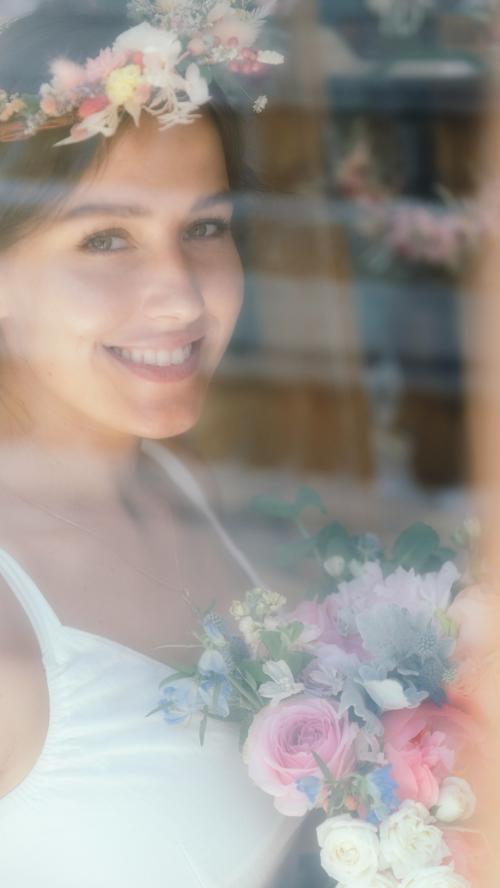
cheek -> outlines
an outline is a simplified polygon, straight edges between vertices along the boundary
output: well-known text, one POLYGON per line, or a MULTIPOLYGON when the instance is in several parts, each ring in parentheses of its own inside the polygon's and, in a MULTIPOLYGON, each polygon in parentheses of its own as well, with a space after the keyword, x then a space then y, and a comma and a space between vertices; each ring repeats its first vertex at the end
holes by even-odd
POLYGON ((128 318, 131 308, 130 296, 134 289, 129 277, 105 268, 96 268, 83 271, 62 271, 57 277, 53 296, 51 300, 53 309, 54 304, 59 313, 58 327, 63 329, 66 334, 87 340, 90 344, 100 341, 107 332, 115 329, 128 318))
POLYGON ((207 312, 219 333, 221 338, 227 339, 231 333, 236 321, 242 305, 244 293, 244 279, 242 267, 239 259, 236 255, 231 262, 226 265, 224 272, 215 274, 210 281, 210 285, 205 289, 205 304, 207 312))

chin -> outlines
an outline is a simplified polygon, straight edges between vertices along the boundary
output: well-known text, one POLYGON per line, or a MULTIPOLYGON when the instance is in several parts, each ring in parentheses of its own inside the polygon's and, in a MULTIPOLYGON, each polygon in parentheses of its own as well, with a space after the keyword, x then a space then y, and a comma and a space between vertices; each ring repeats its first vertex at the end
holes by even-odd
POLYGON ((138 427, 134 432, 140 438, 156 439, 160 440, 177 436, 187 432, 195 426, 200 416, 203 403, 201 399, 198 404, 175 409, 161 415, 152 416, 139 422, 138 427))

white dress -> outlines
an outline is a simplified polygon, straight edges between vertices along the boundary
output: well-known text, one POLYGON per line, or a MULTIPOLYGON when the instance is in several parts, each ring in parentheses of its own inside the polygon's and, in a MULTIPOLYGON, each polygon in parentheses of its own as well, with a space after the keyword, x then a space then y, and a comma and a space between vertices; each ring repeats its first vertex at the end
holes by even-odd
MULTIPOLYGON (((198 737, 198 716, 187 726, 168 726, 161 713, 145 717, 159 702, 158 684, 170 671, 163 663, 110 639, 62 624, 40 590, 16 560, 0 548, 0 572, 27 613, 40 643, 49 691, 50 717, 46 741, 35 765, 19 785, 0 799, 0 887, 5 888, 266 888, 300 822, 277 814, 271 799, 250 782, 239 752, 236 728, 229 723, 210 720, 203 749, 198 737)), ((246 571, 253 586, 256 578, 246 560, 226 534, 204 500, 202 492, 183 464, 156 442, 143 441, 143 448, 159 463, 214 524, 222 540, 246 571)))

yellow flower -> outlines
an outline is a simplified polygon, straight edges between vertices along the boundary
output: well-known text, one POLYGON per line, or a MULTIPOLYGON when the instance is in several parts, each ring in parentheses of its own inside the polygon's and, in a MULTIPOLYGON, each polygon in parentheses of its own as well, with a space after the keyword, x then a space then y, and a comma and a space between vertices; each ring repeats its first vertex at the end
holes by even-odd
POLYGON ((141 69, 138 65, 133 64, 114 70, 108 77, 106 83, 106 93, 111 103, 117 106, 122 106, 134 98, 136 90, 141 80, 142 74, 141 69))

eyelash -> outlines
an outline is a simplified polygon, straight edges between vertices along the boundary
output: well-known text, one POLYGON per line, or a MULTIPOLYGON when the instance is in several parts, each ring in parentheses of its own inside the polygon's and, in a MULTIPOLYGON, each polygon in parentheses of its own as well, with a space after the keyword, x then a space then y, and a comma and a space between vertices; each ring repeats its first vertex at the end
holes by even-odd
MULTIPOLYGON (((130 243, 132 240, 128 232, 123 229, 105 229, 91 234, 84 237, 80 243, 78 249, 84 252, 96 254, 108 254, 122 252, 126 251, 130 247, 122 247, 117 249, 105 250, 101 250, 91 247, 92 242, 100 238, 120 238, 126 240, 130 243)), ((206 225, 215 225, 217 230, 215 234, 205 237, 201 237, 200 240, 214 240, 223 237, 232 231, 231 221, 218 217, 202 219, 192 224, 190 229, 206 225)))

